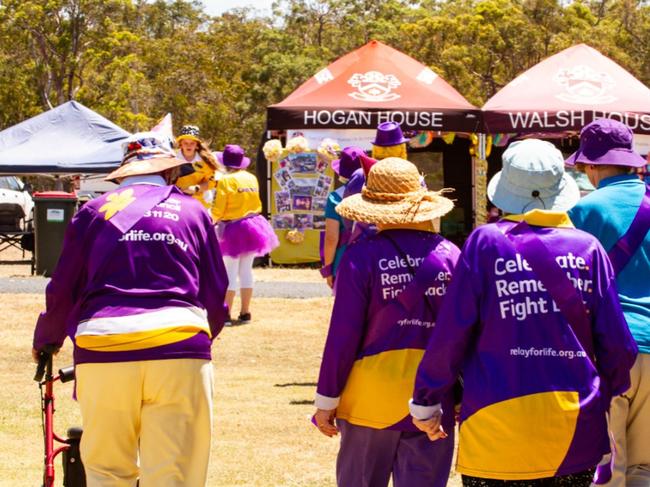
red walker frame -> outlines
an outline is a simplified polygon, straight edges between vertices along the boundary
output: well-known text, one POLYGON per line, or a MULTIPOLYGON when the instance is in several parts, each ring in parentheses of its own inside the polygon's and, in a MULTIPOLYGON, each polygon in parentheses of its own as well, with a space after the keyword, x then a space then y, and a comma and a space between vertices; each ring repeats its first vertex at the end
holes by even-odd
MULTIPOLYGON (((74 379, 74 366, 59 370, 58 375, 53 377, 53 368, 52 353, 48 351, 40 351, 38 365, 34 380, 38 382, 41 390, 41 406, 43 422, 44 444, 44 464, 43 487, 54 487, 55 473, 54 460, 59 454, 69 451, 73 442, 78 442, 81 435, 81 428, 69 428, 67 439, 62 438, 54 432, 54 383, 58 381, 67 382, 74 379), (55 449, 55 442, 62 445, 55 449)), ((64 485, 73 485, 66 482, 64 477, 64 485)), ((73 463, 76 459, 71 459, 73 463)))

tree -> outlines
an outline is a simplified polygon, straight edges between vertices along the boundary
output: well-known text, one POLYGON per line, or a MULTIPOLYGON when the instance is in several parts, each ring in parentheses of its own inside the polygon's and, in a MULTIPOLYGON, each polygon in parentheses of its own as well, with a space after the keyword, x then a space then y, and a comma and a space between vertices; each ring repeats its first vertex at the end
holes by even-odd
POLYGON ((280 101, 321 68, 372 39, 381 40, 428 65, 478 107, 513 78, 542 59, 576 43, 599 41, 595 47, 650 84, 650 2, 637 0, 315 0, 277 0, 270 18, 257 17, 250 9, 236 9, 217 17, 207 17, 199 0, 3 0, 0 9, 0 127, 6 127, 66 100, 77 99, 130 131, 146 129, 167 112, 172 112, 176 128, 185 123, 198 124, 215 149, 227 143, 238 143, 253 153, 264 131, 266 106, 280 101))
POLYGON ((46 105, 51 106, 73 99, 84 80, 86 61, 84 55, 91 45, 106 36, 107 19, 119 16, 123 9, 128 7, 129 3, 125 0, 51 0, 47 2, 37 1, 11 0, 4 2, 3 8, 9 31, 18 38, 22 38, 22 33, 26 33, 27 49, 35 63, 34 67, 40 95, 46 105))

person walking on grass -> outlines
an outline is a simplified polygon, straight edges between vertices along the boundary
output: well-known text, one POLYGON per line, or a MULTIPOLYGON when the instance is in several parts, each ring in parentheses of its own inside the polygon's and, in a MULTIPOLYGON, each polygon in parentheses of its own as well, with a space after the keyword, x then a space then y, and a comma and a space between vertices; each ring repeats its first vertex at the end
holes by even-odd
POLYGON ((615 449, 613 477, 607 485, 613 487, 650 487, 650 232, 650 187, 636 174, 647 162, 633 149, 633 134, 627 126, 614 120, 602 119, 585 126, 581 133, 579 150, 565 162, 586 174, 596 190, 585 197, 568 213, 575 226, 595 236, 609 253, 615 271, 618 294, 625 317, 640 352, 631 373, 631 387, 612 401, 609 424, 614 440, 615 449))
MULTIPOLYGON (((243 149, 237 145, 226 145, 223 152, 218 154, 218 159, 228 172, 218 181, 215 201, 212 207, 212 216, 217 226, 217 232, 229 281, 226 302, 228 309, 232 309, 234 299, 237 289, 240 289, 241 308, 237 323, 242 324, 250 323, 252 318, 250 308, 253 292, 253 259, 267 254, 280 244, 272 227, 261 214, 262 206, 259 194, 259 184, 255 176, 245 170, 250 163, 250 159, 246 157, 243 149)), ((233 321, 230 317, 225 325, 233 325, 233 321)))
MULTIPOLYGON (((499 222, 480 226, 472 232, 464 246, 417 375, 410 409, 414 424, 436 443, 450 443, 445 419, 454 413, 444 405, 445 395, 462 372, 464 391, 460 417, 457 471, 462 474, 464 487, 510 486, 515 487, 557 486, 588 487, 593 480, 595 468, 603 454, 609 451, 606 416, 611 398, 630 388, 629 371, 636 357, 636 346, 627 327, 618 300, 615 277, 605 251, 595 237, 574 228, 566 213, 580 198, 578 186, 564 170, 562 154, 549 142, 530 139, 513 143, 503 154, 503 169, 493 177, 488 186, 489 200, 507 215, 499 222)), ((606 472, 602 470, 597 477, 601 483, 606 472)))
POLYGON ((46 292, 46 311, 40 315, 34 333, 32 354, 35 360, 48 348, 60 349, 67 333, 73 342, 76 371, 76 393, 84 422, 80 449, 89 487, 133 487, 139 478, 140 485, 162 487, 201 487, 206 481, 211 442, 213 386, 212 381, 211 344, 221 330, 227 314, 223 304, 228 281, 210 217, 198 201, 184 194, 173 185, 183 162, 165 148, 157 133, 137 133, 126 140, 123 164, 106 179, 120 183, 120 187, 84 205, 73 218, 66 231, 61 255, 46 292))
MULTIPOLYGON (((337 212, 346 219, 376 225, 379 233, 355 241, 346 249, 337 272, 335 300, 317 386, 314 421, 325 436, 342 435, 336 466, 338 487, 386 487, 392 478, 394 487, 443 487, 447 484, 453 451, 453 441, 433 444, 411 424, 407 403, 413 383, 415 371, 436 322, 436 316, 460 250, 434 231, 434 221, 451 210, 454 204, 439 193, 425 190, 421 185, 419 172, 415 165, 403 159, 391 157, 373 164, 361 193, 346 197, 337 207, 337 212)), ((452 436, 453 418, 447 417, 444 421, 452 436)), ((450 394, 445 397, 445 407, 453 408, 453 400, 450 394)))

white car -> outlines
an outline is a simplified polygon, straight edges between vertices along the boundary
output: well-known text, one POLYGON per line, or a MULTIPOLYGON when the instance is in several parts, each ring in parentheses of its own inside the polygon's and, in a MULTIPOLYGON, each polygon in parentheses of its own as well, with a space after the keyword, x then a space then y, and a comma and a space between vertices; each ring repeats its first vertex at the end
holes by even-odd
POLYGON ((32 197, 22 181, 18 178, 14 176, 0 176, 0 230, 8 231, 21 230, 28 230, 32 227, 34 203, 32 197))

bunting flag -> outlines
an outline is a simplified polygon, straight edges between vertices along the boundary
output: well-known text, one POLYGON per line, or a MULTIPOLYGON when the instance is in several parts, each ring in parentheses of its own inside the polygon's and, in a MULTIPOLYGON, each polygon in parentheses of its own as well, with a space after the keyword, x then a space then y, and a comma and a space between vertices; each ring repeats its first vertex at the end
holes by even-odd
POLYGON ((445 143, 449 145, 453 144, 454 141, 457 133, 451 132, 447 133, 444 133, 441 137, 445 143))
POLYGON ((434 135, 432 131, 419 131, 417 134, 409 139, 409 146, 412 148, 425 148, 433 141, 434 135))
POLYGON ((172 113, 167 113, 164 117, 160 119, 157 123, 151 130, 153 132, 161 133, 167 136, 172 139, 174 138, 173 134, 172 125, 172 113))
POLYGON ((157 123, 150 131, 161 134, 168 141, 169 145, 169 149, 172 150, 174 143, 174 138, 172 126, 172 113, 167 113, 164 117, 160 119, 157 123))

